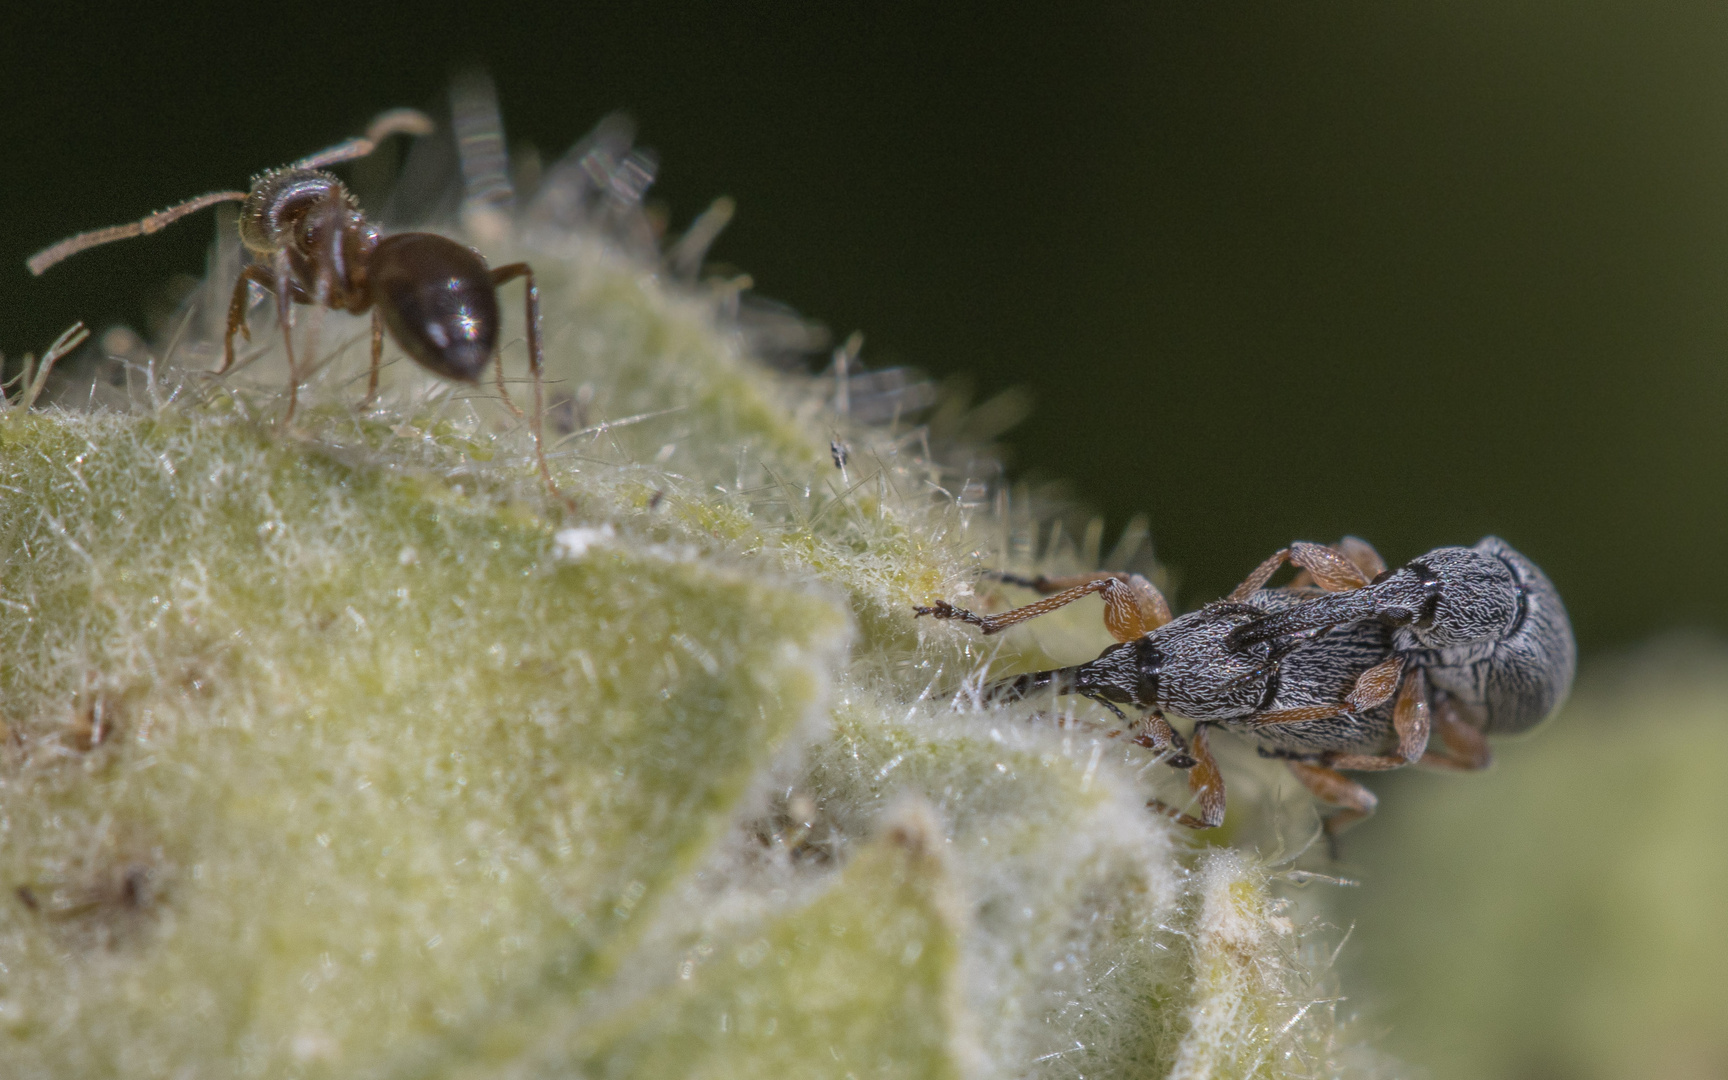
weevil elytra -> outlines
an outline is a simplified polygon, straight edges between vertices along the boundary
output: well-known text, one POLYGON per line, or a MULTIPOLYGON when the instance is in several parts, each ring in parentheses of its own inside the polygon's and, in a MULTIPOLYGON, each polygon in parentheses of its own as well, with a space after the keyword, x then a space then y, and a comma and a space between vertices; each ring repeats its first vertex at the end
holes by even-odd
MULTIPOLYGON (((1481 735, 1525 732, 1555 712, 1568 696, 1576 669, 1576 646, 1566 609, 1551 581, 1534 563, 1500 539, 1490 535, 1471 547, 1440 547, 1391 572, 1383 566, 1352 580, 1347 573, 1329 587, 1333 590, 1232 630, 1229 645, 1252 652, 1265 643, 1332 628, 1373 623, 1389 628, 1406 680, 1423 679, 1433 703, 1467 713, 1471 722, 1464 726, 1481 735)), ((1484 743, 1472 751, 1485 766, 1488 752, 1484 743)))
MULTIPOLYGON (((1006 579, 1049 594, 1046 599, 994 616, 979 616, 942 602, 915 611, 946 619, 961 619, 993 634, 1095 592, 1103 594, 1106 625, 1118 642, 1089 663, 1012 678, 986 688, 986 698, 1018 698, 1041 688, 1087 696, 1122 716, 1118 704, 1146 711, 1133 741, 1165 754, 1168 764, 1187 770, 1196 815, 1153 800, 1149 805, 1190 827, 1207 828, 1223 822, 1225 784, 1208 747, 1209 728, 1219 726, 1242 732, 1257 741, 1263 754, 1285 760, 1293 775, 1322 802, 1341 808, 1325 820, 1330 837, 1374 811, 1376 796, 1339 770, 1382 770, 1421 761, 1445 768, 1480 768, 1488 762, 1483 730, 1514 730, 1474 723, 1459 711, 1481 701, 1482 692, 1469 692, 1458 666, 1435 662, 1419 647, 1401 645, 1400 629, 1373 615, 1335 618, 1323 604, 1391 577, 1373 547, 1349 537, 1337 548, 1301 543, 1273 554, 1225 599, 1175 619, 1156 588, 1140 576, 1115 573, 1052 579, 1006 579), (1302 568, 1302 579, 1281 589, 1263 587, 1286 560, 1302 568), (1193 735, 1184 742, 1163 716, 1166 710, 1194 719, 1193 735), (1428 751, 1431 728, 1438 728, 1444 750, 1428 751)), ((1570 631, 1553 590, 1537 570, 1526 589, 1539 622, 1551 627, 1556 613, 1565 644, 1559 695, 1571 681, 1570 631)))
POLYGON ((241 271, 231 295, 220 375, 235 364, 234 335, 251 338, 246 319, 253 284, 274 295, 290 373, 286 420, 293 419, 301 375, 294 356, 293 305, 312 305, 372 316, 371 367, 366 403, 376 396, 385 330, 416 363, 445 378, 476 383, 489 363, 497 362, 497 385, 504 402, 519 419, 523 415, 506 393, 496 346, 501 322, 497 291, 504 283, 525 278, 527 347, 534 399, 531 425, 538 469, 549 492, 562 499, 548 467, 543 444, 543 363, 539 295, 532 268, 525 261, 491 269, 475 250, 436 233, 408 232, 389 235, 365 219, 345 185, 326 168, 369 155, 391 134, 429 134, 433 123, 415 110, 397 109, 378 115, 365 134, 255 177, 247 191, 210 192, 132 223, 79 234, 43 249, 26 262, 34 275, 87 248, 154 232, 198 210, 224 202, 241 202, 238 232, 253 261, 241 271))

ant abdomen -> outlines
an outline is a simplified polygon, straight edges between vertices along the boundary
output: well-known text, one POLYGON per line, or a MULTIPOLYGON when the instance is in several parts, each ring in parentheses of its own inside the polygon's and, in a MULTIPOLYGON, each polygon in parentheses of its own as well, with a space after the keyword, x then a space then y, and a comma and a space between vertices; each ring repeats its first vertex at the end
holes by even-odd
POLYGON ((370 256, 369 282, 380 313, 393 338, 414 360, 439 375, 465 382, 476 382, 493 355, 500 327, 500 314, 491 270, 472 249, 434 233, 405 233, 383 238, 370 256))

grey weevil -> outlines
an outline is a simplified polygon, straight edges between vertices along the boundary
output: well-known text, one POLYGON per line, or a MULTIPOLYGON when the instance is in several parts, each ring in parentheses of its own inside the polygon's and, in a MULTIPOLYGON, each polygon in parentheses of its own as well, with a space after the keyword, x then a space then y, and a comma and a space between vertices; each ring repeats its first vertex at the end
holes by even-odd
POLYGON ((1321 589, 1354 589, 1383 567, 1371 546, 1349 538, 1338 549, 1308 543, 1276 552, 1226 598, 1176 619, 1155 587, 1138 575, 1105 572, 1073 578, 1003 579, 1049 594, 1045 599, 994 616, 980 616, 944 602, 914 609, 918 615, 967 621, 991 635, 1096 592, 1105 602, 1105 625, 1119 642, 1085 665, 1024 674, 986 687, 987 700, 1019 698, 1044 688, 1087 696, 1124 718, 1118 704, 1146 711, 1132 740, 1164 755, 1168 764, 1186 770, 1197 815, 1152 799, 1148 805, 1192 828, 1214 828, 1224 820, 1225 784, 1209 748, 1209 728, 1222 725, 1258 740, 1265 755, 1284 759, 1294 775, 1323 802, 1344 808, 1326 820, 1329 836, 1372 812, 1376 799, 1336 769, 1391 768, 1423 758, 1429 734, 1427 686, 1420 677, 1400 679, 1406 659, 1395 651, 1392 629, 1373 619, 1285 634, 1258 634, 1252 642, 1235 640, 1249 626, 1269 626, 1275 617, 1321 598, 1321 589), (1286 560, 1296 564, 1313 583, 1266 590, 1265 584, 1286 560), (1165 709, 1196 721, 1190 739, 1182 740, 1164 717, 1165 709))
POLYGON ((1460 709, 1474 719, 1454 735, 1477 736, 1463 763, 1473 767, 1486 766, 1489 754, 1479 735, 1526 732, 1558 709, 1569 693, 1576 669, 1576 645, 1565 607, 1551 581, 1535 564, 1497 537, 1488 536, 1472 547, 1439 547, 1393 571, 1382 569, 1357 581, 1334 582, 1349 589, 1310 599, 1231 630, 1228 645, 1241 650, 1332 627, 1377 623, 1392 630, 1394 651, 1408 679, 1426 680, 1432 702, 1444 709, 1460 709))

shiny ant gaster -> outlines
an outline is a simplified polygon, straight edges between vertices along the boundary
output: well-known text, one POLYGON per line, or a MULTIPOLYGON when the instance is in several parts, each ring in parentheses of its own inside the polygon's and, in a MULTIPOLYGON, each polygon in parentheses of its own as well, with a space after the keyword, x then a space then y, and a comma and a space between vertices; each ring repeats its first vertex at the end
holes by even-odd
MULTIPOLYGON (((293 304, 316 305, 359 315, 371 309, 371 368, 365 405, 377 395, 385 328, 403 351, 427 370, 456 381, 476 383, 496 354, 500 317, 496 288, 517 278, 525 278, 527 342, 535 403, 531 424, 539 472, 551 493, 559 497, 542 445, 543 371, 539 296, 532 269, 525 261, 491 269, 475 250, 435 233, 409 232, 386 236, 363 216, 352 194, 326 167, 367 156, 390 134, 429 134, 433 123, 417 110, 397 109, 378 115, 365 134, 256 177, 248 190, 207 193, 129 224, 80 233, 36 253, 26 263, 36 276, 75 253, 109 242, 152 233, 185 216, 221 202, 240 202, 239 235, 254 260, 241 271, 230 300, 220 376, 233 366, 235 333, 251 340, 246 321, 250 285, 256 284, 275 295, 291 378, 285 422, 293 420, 300 377, 293 346, 293 304)), ((501 360, 496 369, 498 390, 517 418, 524 416, 505 391, 501 360)))

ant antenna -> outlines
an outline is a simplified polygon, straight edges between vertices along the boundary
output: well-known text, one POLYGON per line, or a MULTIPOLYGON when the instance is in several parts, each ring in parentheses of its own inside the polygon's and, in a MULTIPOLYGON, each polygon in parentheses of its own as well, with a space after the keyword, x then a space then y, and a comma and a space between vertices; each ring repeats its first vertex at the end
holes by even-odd
MULTIPOLYGON (((248 192, 227 191, 205 194, 151 215, 135 223, 90 231, 68 238, 38 252, 27 260, 27 267, 38 276, 57 263, 86 249, 119 240, 154 233, 180 218, 217 203, 247 200, 248 192)), ((387 137, 400 133, 423 135, 434 130, 433 122, 424 114, 414 109, 400 108, 386 111, 374 118, 365 135, 347 140, 296 162, 286 168, 293 170, 314 169, 367 156, 387 137)))
POLYGON ((375 151, 379 143, 393 134, 427 135, 434 130, 433 121, 422 112, 407 107, 385 111, 374 118, 365 135, 349 139, 293 163, 288 169, 317 169, 368 156, 375 151))
POLYGON ((27 266, 33 274, 38 276, 57 263, 86 249, 114 241, 157 232, 172 222, 216 203, 232 201, 245 201, 247 192, 227 191, 204 194, 148 216, 134 223, 93 230, 70 237, 38 252, 27 260, 27 266))

